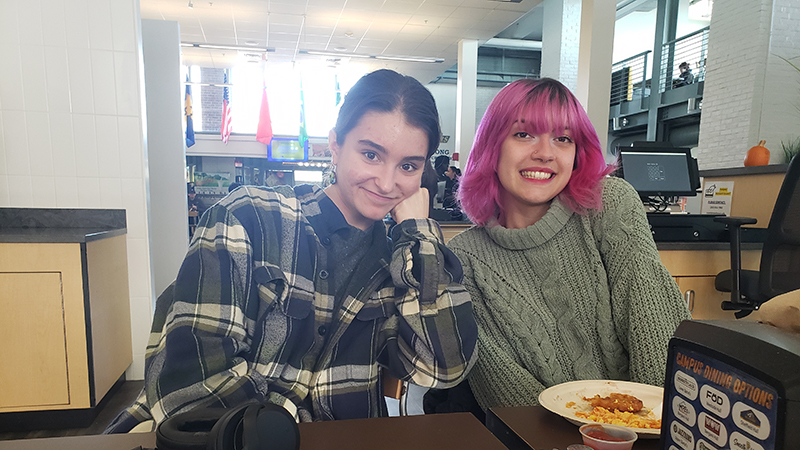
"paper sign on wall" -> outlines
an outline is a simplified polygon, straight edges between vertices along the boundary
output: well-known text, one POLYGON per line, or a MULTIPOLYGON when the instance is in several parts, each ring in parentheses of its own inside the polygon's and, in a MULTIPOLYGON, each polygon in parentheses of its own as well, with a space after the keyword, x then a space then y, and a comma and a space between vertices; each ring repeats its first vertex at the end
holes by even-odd
POLYGON ((703 193, 702 214, 723 214, 726 216, 730 216, 734 183, 733 181, 707 181, 704 185, 703 193))

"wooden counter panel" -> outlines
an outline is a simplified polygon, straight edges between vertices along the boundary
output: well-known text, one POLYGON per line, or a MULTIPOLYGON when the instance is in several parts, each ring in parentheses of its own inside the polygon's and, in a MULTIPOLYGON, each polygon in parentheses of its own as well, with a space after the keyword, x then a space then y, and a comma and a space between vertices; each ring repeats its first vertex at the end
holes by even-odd
MULTIPOLYGON (((661 250, 659 252, 662 262, 673 277, 690 276, 714 276, 723 270, 730 269, 730 250, 661 250)), ((758 270, 760 263, 760 250, 748 250, 742 252, 742 268, 748 270, 758 270)))
POLYGON ((86 242, 87 264, 90 309, 91 343, 93 356, 94 396, 97 402, 105 395, 133 361, 131 339, 131 326, 127 260, 126 235, 86 242))
POLYGON ((0 369, 0 407, 49 406, 66 406, 69 402, 69 386, 67 381, 66 336, 62 291, 61 274, 57 272, 19 273, 2 272, 0 276, 0 342, 12 342, 16 344, 3 347, 0 369), (20 308, 21 303, 27 307, 20 308), (37 310, 37 314, 30 313, 37 310))
POLYGON ((703 182, 707 186, 715 181, 734 181, 734 187, 731 206, 731 216, 752 217, 758 219, 757 227, 766 228, 769 222, 780 188, 786 173, 771 173, 769 174, 755 174, 714 177, 705 177, 703 182))
MULTIPOLYGON (((42 277, 28 277, 24 274, 58 274, 61 285, 59 293, 49 292, 53 297, 44 300, 48 307, 55 307, 56 314, 63 313, 61 325, 49 333, 64 333, 64 344, 58 358, 52 364, 66 364, 67 379, 61 378, 64 372, 43 373, 41 378, 21 365, 15 365, 18 381, 8 385, 20 390, 46 390, 45 385, 67 383, 70 396, 66 405, 51 401, 48 405, 31 405, 27 407, 14 407, 0 402, 0 412, 73 408, 86 408, 90 407, 88 360, 86 346, 85 311, 80 244, 54 244, 0 243, 0 273, 4 273, 16 280, 9 285, 17 292, 37 292, 42 277)), ((33 309, 18 296, 3 296, 1 308, 15 314, 37 317, 45 312, 33 309)), ((32 340, 29 333, 14 333, 1 343, 4 353, 8 348, 29 346, 38 343, 32 340)))

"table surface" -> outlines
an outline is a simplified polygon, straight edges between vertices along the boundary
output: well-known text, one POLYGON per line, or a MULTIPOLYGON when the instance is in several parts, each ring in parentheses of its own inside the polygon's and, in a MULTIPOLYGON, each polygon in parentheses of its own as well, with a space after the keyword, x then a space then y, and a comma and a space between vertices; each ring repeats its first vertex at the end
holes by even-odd
MULTIPOLYGON (((566 449, 569 444, 582 444, 582 439, 577 426, 558 415, 551 412, 540 406, 527 406, 523 407, 505 407, 491 408, 487 414, 487 428, 507 444, 509 448, 525 448, 539 450, 566 449), (513 435, 511 441, 505 441, 502 436, 505 432, 513 435), (514 445, 515 440, 520 445, 514 445)), ((659 450, 659 439, 644 439, 640 438, 634 443, 633 450, 659 450)))
MULTIPOLYGON (((496 438, 470 413, 441 414, 307 423, 300 423, 301 450, 375 450, 406 450, 412 448, 416 450, 506 450, 505 446, 496 438)), ((0 441, 0 450, 128 450, 140 446, 150 448, 155 447, 155 433, 133 433, 129 434, 86 436, 0 441)))

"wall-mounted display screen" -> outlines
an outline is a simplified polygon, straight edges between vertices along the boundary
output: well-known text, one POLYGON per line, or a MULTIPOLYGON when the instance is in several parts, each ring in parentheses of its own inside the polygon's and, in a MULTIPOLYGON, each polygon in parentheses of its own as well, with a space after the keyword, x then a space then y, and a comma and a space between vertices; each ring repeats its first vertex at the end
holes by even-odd
POLYGON ((308 140, 302 146, 297 138, 293 138, 273 137, 268 148, 268 161, 308 161, 308 140))

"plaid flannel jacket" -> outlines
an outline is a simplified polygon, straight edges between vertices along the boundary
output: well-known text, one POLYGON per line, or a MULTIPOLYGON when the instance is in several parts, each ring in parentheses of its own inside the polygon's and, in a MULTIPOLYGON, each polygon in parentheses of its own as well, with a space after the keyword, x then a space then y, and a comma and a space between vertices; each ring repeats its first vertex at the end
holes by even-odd
POLYGON ((461 284, 461 263, 445 245, 437 222, 427 219, 407 220, 391 229, 392 240, 388 240, 382 222, 372 228, 382 236, 355 269, 341 308, 334 310, 334 293, 329 292, 327 269, 335 257, 325 250, 330 240, 318 231, 325 228, 319 202, 326 195, 317 186, 266 188, 242 187, 215 205, 202 217, 169 298, 159 300, 146 352, 145 387, 135 403, 117 417, 105 432, 125 432, 144 420, 164 418, 200 406, 231 407, 252 399, 281 404, 300 421, 360 418, 386 415, 379 366, 387 367, 393 376, 425 387, 448 388, 460 383, 476 358, 477 329, 469 296, 461 284))

